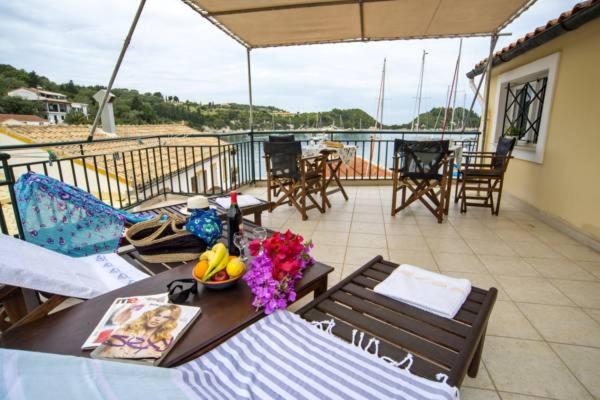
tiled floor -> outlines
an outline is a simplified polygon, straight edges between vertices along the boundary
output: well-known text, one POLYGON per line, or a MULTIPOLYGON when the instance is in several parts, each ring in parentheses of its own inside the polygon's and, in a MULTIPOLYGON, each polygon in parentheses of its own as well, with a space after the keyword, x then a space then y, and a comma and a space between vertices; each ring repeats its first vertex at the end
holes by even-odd
MULTIPOLYGON (((463 399, 531 400, 536 399, 600 399, 600 254, 545 224, 507 199, 503 200, 500 217, 491 216, 488 209, 469 208, 467 215, 461 215, 453 204, 447 221, 440 225, 424 206, 416 205, 394 217, 390 216, 392 189, 388 186, 375 187, 348 187, 350 199, 345 202, 340 193, 331 197, 333 208, 323 215, 312 209, 309 221, 302 221, 295 208, 284 206, 263 217, 264 225, 278 230, 288 228, 315 241, 314 257, 336 268, 329 281, 331 286, 373 257, 380 254, 395 262, 413 264, 450 275, 470 279, 477 287, 498 287, 499 297, 490 320, 481 369, 477 379, 466 378, 461 391, 463 399)), ((254 187, 244 191, 266 199, 266 188, 254 187)))

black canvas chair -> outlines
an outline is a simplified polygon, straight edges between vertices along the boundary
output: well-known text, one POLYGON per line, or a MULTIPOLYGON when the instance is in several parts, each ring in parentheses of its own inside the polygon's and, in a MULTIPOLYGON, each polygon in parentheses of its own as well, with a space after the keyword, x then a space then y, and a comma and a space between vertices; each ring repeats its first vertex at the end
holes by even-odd
POLYGON ((284 142, 294 142, 295 138, 293 134, 288 134, 290 135, 269 135, 268 141, 271 142, 279 142, 277 143, 284 142))
POLYGON ((325 212, 326 195, 325 190, 325 179, 326 157, 319 155, 314 157, 302 158, 301 142, 265 142, 264 147, 267 171, 268 201, 272 204, 270 211, 283 204, 293 205, 301 214, 303 220, 308 220, 307 211, 314 208, 318 209, 321 213, 325 212), (279 191, 283 194, 276 202, 272 202, 271 191, 279 191), (321 195, 320 201, 316 201, 315 195, 321 195))
POLYGON ((408 141, 396 138, 394 146, 392 216, 408 206, 415 201, 419 200, 433 213, 440 224, 443 220, 443 215, 448 213, 448 206, 451 183, 453 156, 449 154, 449 140, 433 141, 408 141), (398 200, 398 192, 401 192, 399 206, 397 206, 398 200), (407 189, 411 193, 407 198, 407 189))
POLYGON ((498 142, 497 147, 495 152, 471 152, 463 153, 463 161, 461 169, 458 173, 456 185, 455 202, 461 201, 461 212, 467 212, 467 206, 484 207, 490 208, 493 215, 498 215, 499 211, 504 178, 504 176, 516 142, 516 138, 501 137, 498 142), (497 193, 497 198, 494 202, 494 193, 497 193))

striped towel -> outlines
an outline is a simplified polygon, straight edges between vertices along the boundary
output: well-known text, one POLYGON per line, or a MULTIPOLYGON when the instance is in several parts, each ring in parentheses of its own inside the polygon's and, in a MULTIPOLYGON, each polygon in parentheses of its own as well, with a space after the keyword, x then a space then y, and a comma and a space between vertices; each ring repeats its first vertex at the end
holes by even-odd
POLYGON ((367 352, 313 326, 294 314, 284 311, 278 311, 247 328, 207 354, 178 368, 183 374, 183 379, 199 397, 211 399, 407 399, 415 400, 436 399, 458 400, 458 390, 444 383, 430 381, 416 376, 407 371, 394 366, 367 352))
POLYGON ((66 400, 97 399, 124 400, 136 399, 151 400, 246 399, 367 399, 458 400, 458 390, 440 382, 428 381, 390 364, 309 324, 298 316, 285 311, 278 311, 249 327, 210 352, 193 361, 174 369, 161 368, 119 362, 16 350, 0 349, 0 399, 21 400, 55 399, 66 400))

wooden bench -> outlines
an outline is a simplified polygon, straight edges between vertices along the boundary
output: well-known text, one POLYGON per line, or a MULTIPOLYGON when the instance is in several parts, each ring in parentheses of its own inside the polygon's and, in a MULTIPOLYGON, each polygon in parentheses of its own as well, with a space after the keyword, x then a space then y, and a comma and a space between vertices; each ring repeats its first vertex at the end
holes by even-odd
POLYGON ((412 373, 436 381, 436 374, 441 373, 448 375, 447 383, 454 386, 460 386, 467 372, 472 378, 477 375, 486 332, 487 323, 497 296, 497 289, 492 288, 485 290, 473 287, 469 296, 453 320, 444 318, 376 293, 372 289, 390 274, 398 265, 384 260, 378 256, 298 311, 301 316, 310 321, 335 320, 333 334, 349 342, 353 342, 353 337, 359 332, 364 332, 363 348, 371 337, 379 339, 378 353, 379 357, 386 356, 398 362, 404 360, 408 353, 413 355, 413 363, 410 369, 412 373))

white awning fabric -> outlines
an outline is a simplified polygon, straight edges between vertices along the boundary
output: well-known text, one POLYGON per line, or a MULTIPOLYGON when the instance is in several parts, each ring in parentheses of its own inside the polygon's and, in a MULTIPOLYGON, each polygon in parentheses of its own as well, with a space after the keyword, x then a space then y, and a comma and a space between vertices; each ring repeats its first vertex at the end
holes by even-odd
POLYGON ((478 36, 487 36, 499 31, 532 4, 536 0, 181 0, 249 49, 253 48, 339 42, 478 36))

